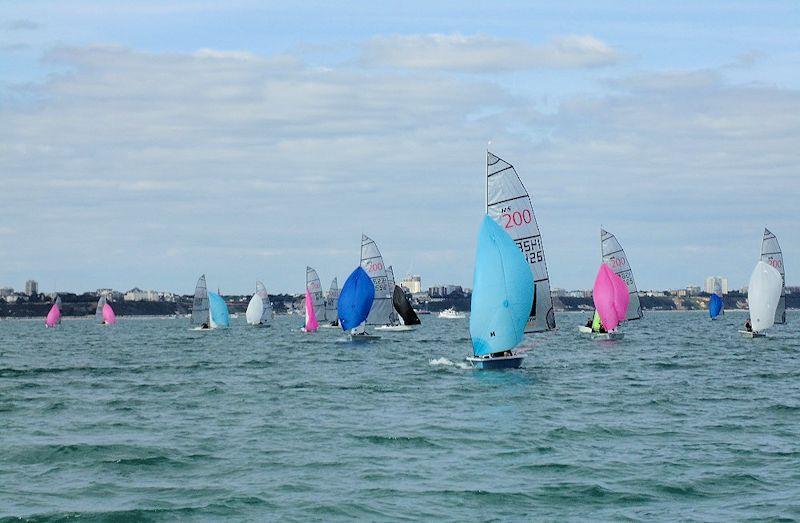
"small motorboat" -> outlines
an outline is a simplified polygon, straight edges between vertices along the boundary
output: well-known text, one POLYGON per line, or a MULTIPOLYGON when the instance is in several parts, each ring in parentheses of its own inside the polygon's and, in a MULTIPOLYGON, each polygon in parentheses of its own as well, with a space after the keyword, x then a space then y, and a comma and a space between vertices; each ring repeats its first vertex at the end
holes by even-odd
POLYGON ((467 316, 464 313, 457 311, 452 307, 440 312, 438 316, 439 318, 452 319, 463 319, 467 316))

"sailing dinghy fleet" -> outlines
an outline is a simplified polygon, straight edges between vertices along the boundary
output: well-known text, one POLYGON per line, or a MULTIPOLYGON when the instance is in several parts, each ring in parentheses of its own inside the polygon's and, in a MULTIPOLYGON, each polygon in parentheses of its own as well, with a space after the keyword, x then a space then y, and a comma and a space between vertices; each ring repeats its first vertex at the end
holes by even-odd
MULTIPOLYGON (((479 231, 475 260, 469 329, 473 352, 465 360, 478 369, 518 368, 530 346, 524 346, 526 334, 543 333, 557 329, 544 248, 531 197, 513 165, 487 150, 485 186, 485 213, 479 231)), ((317 270, 306 267, 305 320, 300 332, 315 333, 321 327, 341 327, 351 341, 367 341, 381 339, 367 330, 400 332, 412 330, 421 323, 404 290, 397 285, 392 267, 387 266, 375 241, 362 233, 359 264, 339 289, 337 277, 333 278, 328 292, 324 295, 317 270)), ((621 324, 643 318, 638 291, 629 259, 615 235, 600 228, 601 262, 593 287, 594 314, 578 331, 596 339, 622 340, 621 324)), ((764 337, 771 326, 785 323, 786 294, 783 255, 776 236, 765 227, 762 239, 760 258, 752 272, 748 288, 749 317, 741 334, 751 338, 764 337)), ((220 294, 208 291, 204 274, 196 283, 190 322, 194 330, 209 330, 228 327, 231 323, 228 308, 220 294)), ((245 315, 248 326, 269 327, 274 315, 265 286, 258 280, 245 315)), ((98 324, 113 325, 118 320, 105 295, 97 303, 95 317, 98 324)), ((724 314, 724 300, 715 291, 708 301, 709 316, 713 320, 724 314)), ((57 296, 45 320, 46 327, 53 328, 61 323, 61 298, 57 296)), ((451 308, 440 313, 440 318, 465 318, 464 314, 451 308)))

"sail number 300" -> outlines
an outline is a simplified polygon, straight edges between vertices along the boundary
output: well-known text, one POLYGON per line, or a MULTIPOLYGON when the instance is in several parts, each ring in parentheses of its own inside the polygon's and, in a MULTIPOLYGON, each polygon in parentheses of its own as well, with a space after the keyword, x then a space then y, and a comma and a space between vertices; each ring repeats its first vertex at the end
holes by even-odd
POLYGON ((501 218, 505 220, 504 227, 506 229, 508 229, 525 224, 530 224, 532 220, 532 215, 530 209, 525 209, 522 211, 515 211, 511 213, 502 213, 501 218))

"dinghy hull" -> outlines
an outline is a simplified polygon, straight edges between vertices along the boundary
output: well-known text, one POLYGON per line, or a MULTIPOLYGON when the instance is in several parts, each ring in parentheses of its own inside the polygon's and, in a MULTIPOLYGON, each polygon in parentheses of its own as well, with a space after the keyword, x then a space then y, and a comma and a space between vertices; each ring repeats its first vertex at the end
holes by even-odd
POLYGON ((349 341, 355 343, 362 343, 372 341, 380 340, 382 337, 369 334, 363 333, 365 334, 349 334, 349 341))
POLYGON ((759 338, 766 337, 766 333, 762 332, 739 330, 739 332, 743 337, 748 338, 759 338))
POLYGON ((593 334, 592 339, 596 341, 616 341, 624 339, 624 332, 611 332, 609 333, 597 333, 593 334))
POLYGON ((520 367, 524 358, 523 354, 510 356, 489 358, 475 357, 467 357, 466 359, 474 368, 482 370, 488 370, 511 369, 520 367))
POLYGON ((413 326, 408 325, 386 325, 382 326, 378 326, 373 329, 383 331, 401 332, 416 330, 413 326))
POLYGON ((592 329, 590 327, 582 326, 578 326, 577 328, 578 332, 582 333, 583 334, 590 334, 592 333, 592 329))

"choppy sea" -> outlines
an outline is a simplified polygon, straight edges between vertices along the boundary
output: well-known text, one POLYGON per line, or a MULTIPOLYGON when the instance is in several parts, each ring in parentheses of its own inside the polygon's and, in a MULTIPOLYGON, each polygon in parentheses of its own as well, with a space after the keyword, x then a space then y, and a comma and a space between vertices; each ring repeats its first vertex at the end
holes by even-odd
POLYGON ((383 333, 380 342, 354 345, 343 341, 341 330, 299 333, 300 317, 278 317, 270 329, 250 328, 239 318, 228 331, 192 332, 186 319, 125 319, 108 328, 89 320, 66 320, 59 329, 46 330, 41 321, 0 320, 0 520, 63 521, 162 521, 185 520, 376 521, 685 520, 708 521, 800 519, 800 313, 789 311, 787 324, 770 330, 768 339, 743 339, 736 333, 746 315, 733 311, 714 323, 702 312, 653 312, 625 326, 626 338, 618 342, 595 342, 575 332, 587 314, 557 314, 559 330, 526 340, 530 350, 521 370, 476 372, 462 363, 470 348, 467 321, 423 317, 424 326, 411 333, 383 333))

